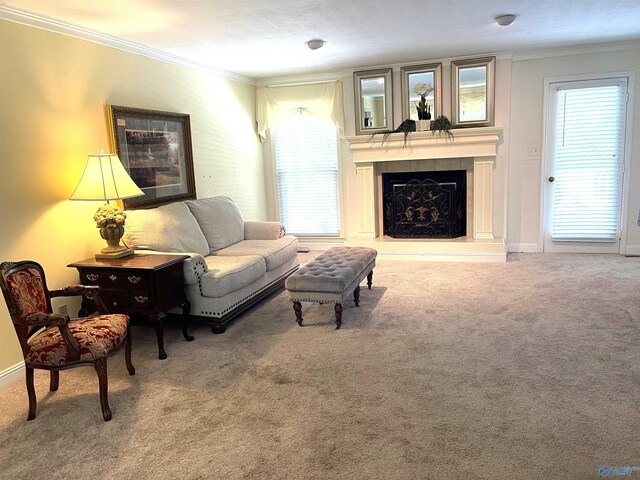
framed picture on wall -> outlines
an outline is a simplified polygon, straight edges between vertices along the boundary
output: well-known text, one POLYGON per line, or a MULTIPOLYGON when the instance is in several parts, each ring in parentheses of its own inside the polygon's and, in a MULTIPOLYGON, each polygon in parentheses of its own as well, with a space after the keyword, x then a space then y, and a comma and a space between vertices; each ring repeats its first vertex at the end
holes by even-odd
POLYGON ((146 195, 124 200, 125 208, 133 208, 155 206, 180 200, 196 198, 190 125, 190 118, 188 114, 165 112, 109 105, 108 112, 112 135, 112 147, 132 179, 146 195))

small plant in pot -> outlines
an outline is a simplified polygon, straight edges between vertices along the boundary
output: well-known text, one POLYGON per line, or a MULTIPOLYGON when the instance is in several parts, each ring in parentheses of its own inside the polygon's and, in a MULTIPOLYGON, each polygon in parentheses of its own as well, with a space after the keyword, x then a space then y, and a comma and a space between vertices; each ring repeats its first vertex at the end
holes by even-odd
POLYGON ((426 97, 435 89, 431 83, 417 83, 414 87, 414 93, 420 96, 420 101, 416 104, 416 108, 419 120, 431 120, 431 115, 430 106, 427 102, 426 97))

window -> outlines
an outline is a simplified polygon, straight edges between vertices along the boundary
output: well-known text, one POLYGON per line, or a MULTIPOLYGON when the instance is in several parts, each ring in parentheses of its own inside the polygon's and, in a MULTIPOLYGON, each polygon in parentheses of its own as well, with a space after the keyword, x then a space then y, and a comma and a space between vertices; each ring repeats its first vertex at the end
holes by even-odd
POLYGON ((275 155, 280 218, 289 233, 299 236, 340 236, 338 176, 338 151, 336 127, 330 122, 319 120, 302 112, 289 121, 271 128, 275 155))
POLYGON ((624 146, 627 90, 626 79, 568 82, 557 85, 555 93, 555 131, 553 137, 553 169, 548 180, 552 185, 552 209, 551 238, 556 241, 616 242, 619 238, 624 146))

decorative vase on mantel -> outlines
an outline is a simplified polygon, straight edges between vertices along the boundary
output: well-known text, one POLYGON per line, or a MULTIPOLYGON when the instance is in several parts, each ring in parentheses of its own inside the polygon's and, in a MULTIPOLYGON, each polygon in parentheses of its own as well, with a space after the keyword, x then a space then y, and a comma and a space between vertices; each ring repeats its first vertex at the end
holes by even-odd
POLYGON ((420 119, 416 121, 416 131, 429 131, 430 129, 430 120, 424 119, 420 119))

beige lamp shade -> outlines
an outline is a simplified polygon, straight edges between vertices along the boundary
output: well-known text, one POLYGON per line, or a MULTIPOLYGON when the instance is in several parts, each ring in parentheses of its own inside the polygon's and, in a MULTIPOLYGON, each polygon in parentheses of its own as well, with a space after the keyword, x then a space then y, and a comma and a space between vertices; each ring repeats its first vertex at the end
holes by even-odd
POLYGON ((81 178, 70 198, 72 200, 112 200, 125 199, 145 195, 136 184, 135 184, 126 171, 117 155, 111 154, 90 154, 81 178))
POLYGON ((109 200, 120 200, 145 195, 127 173, 116 154, 90 154, 82 176, 69 200, 107 201, 107 203, 99 208, 93 217, 102 238, 107 241, 107 247, 95 255, 96 260, 105 260, 124 257, 133 254, 134 250, 121 245, 119 240, 123 237, 126 213, 121 211, 118 206, 108 204, 109 200))

